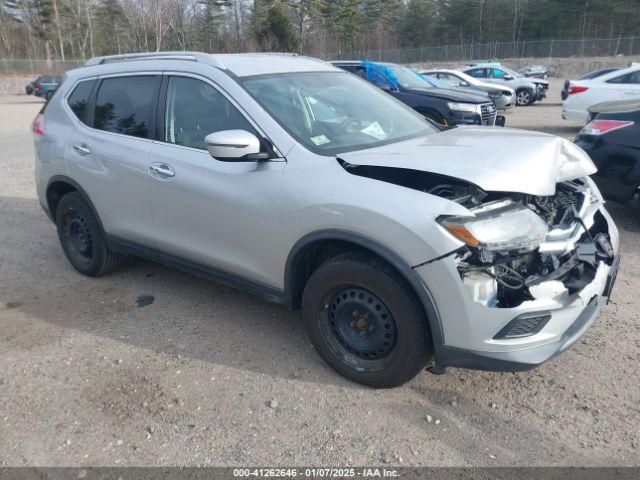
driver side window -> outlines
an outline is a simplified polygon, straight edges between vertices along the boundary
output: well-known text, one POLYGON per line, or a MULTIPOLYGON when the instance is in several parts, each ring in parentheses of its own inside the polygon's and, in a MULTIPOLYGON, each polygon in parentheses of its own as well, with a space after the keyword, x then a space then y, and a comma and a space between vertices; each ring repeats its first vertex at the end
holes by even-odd
POLYGON ((211 133, 226 130, 245 130, 257 135, 255 130, 249 122, 228 99, 212 86, 205 82, 193 78, 172 76, 168 81, 166 100, 164 128, 164 140, 169 143, 200 149, 205 149, 204 138, 211 133))
POLYGON ((494 67, 492 76, 495 78, 502 78, 506 76, 505 72, 499 69, 495 68, 494 67))

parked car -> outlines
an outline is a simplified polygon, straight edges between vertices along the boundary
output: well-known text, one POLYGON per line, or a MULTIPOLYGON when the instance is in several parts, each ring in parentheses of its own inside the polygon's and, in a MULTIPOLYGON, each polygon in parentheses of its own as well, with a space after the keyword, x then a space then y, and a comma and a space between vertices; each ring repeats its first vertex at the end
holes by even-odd
POLYGON ((517 70, 518 73, 526 77, 530 77, 542 79, 546 79, 550 76, 550 71, 547 67, 540 65, 533 65, 529 66, 525 66, 517 70))
POLYGON ((607 102, 589 107, 589 122, 580 130, 574 142, 588 153, 598 169, 593 178, 606 198, 629 204, 640 187, 640 100, 625 101, 607 102))
MULTIPOLYGON (((46 76, 41 76, 32 82, 32 93, 36 96, 49 100, 58 87, 62 81, 62 75, 44 75, 46 76)), ((29 84, 26 88, 28 95, 29 93, 29 84)))
POLYGON ((466 73, 457 70, 441 69, 433 69, 429 70, 419 70, 419 73, 424 76, 427 80, 439 82, 448 88, 467 90, 468 89, 486 92, 493 101, 499 111, 504 111, 513 109, 515 105, 515 91, 510 87, 483 82, 466 74, 466 73))
MULTIPOLYGON (((605 74, 616 71, 621 69, 618 67, 608 67, 589 72, 577 78, 577 80, 586 80, 596 78, 605 74)), ((568 96, 568 92, 571 80, 565 80, 561 94, 562 100, 566 100, 568 96)))
POLYGON ((465 67, 460 70, 484 82, 495 83, 506 85, 515 90, 516 94, 516 101, 517 105, 522 106, 530 105, 537 101, 542 100, 546 95, 549 85, 549 81, 525 77, 503 66, 498 67, 491 65, 476 65, 478 66, 465 67))
POLYGON ((596 169, 587 155, 570 141, 538 132, 468 126, 461 128, 441 128, 369 83, 321 61, 298 56, 257 54, 219 55, 184 52, 154 53, 93 58, 82 68, 67 72, 66 79, 32 124, 35 147, 37 194, 43 209, 55 223, 63 252, 76 271, 94 278, 113 270, 127 253, 218 279, 293 308, 302 308, 302 320, 315 348, 333 369, 352 380, 375 387, 393 387, 408 381, 430 363, 436 372, 447 366, 513 371, 530 369, 566 349, 585 333, 610 294, 617 267, 618 232, 591 178, 596 169))
POLYGON ((35 83, 42 77, 38 77, 26 85, 25 88, 26 95, 30 95, 33 94, 34 90, 34 87, 35 83))
POLYGON ((562 118, 586 123, 588 119, 588 108, 593 105, 609 101, 616 101, 640 99, 640 64, 633 64, 631 67, 611 72, 591 79, 570 81, 567 98, 563 102, 562 118))
POLYGON ((494 103, 485 92, 461 92, 443 88, 439 88, 416 72, 406 67, 390 63, 382 63, 366 61, 335 61, 332 65, 355 74, 379 87, 431 120, 443 125, 479 124, 492 126, 496 123, 497 111, 494 103))

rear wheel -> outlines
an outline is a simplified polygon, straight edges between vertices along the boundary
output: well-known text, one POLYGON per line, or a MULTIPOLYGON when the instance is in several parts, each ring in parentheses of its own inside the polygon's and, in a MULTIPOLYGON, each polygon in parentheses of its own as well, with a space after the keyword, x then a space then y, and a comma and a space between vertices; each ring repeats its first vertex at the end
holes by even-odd
POLYGON ((64 252, 72 266, 79 272, 85 275, 95 277, 100 276, 114 269, 119 263, 122 256, 109 250, 97 219, 82 196, 76 192, 69 192, 61 198, 56 209, 56 223, 60 242, 64 252))
POLYGON ((345 253, 334 258, 321 265, 310 277, 303 292, 302 307, 305 327, 315 348, 327 363, 340 374, 358 383, 379 388, 387 388, 399 386, 413 378, 425 366, 432 349, 426 316, 414 293, 402 278, 384 262, 358 253, 345 253))
POLYGON ((525 88, 526 89, 520 89, 516 91, 516 101, 517 105, 521 106, 525 106, 530 105, 533 101, 533 95, 530 90, 525 88))

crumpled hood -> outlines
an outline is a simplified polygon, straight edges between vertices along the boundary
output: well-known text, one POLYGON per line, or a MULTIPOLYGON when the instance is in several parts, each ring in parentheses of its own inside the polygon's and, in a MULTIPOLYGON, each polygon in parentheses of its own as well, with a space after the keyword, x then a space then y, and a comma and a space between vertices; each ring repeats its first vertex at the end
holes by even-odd
POLYGON ((402 168, 440 174, 470 182, 487 191, 516 192, 537 195, 554 195, 557 183, 593 174, 597 169, 587 154, 571 142, 562 138, 542 133, 505 128, 483 127, 457 127, 456 128, 406 141, 369 149, 339 154, 339 158, 350 164, 402 168))

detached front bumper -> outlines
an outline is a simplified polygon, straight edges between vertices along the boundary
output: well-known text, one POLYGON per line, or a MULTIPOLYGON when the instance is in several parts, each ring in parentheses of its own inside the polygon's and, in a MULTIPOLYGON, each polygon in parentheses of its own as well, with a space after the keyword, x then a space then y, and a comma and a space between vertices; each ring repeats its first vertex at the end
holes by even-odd
POLYGON ((615 279, 619 257, 617 253, 619 240, 617 228, 604 208, 597 209, 606 219, 610 239, 616 255, 611 266, 600 260, 593 280, 580 291, 570 295, 542 298, 526 301, 514 308, 501 308, 485 306, 473 300, 465 289, 458 273, 453 255, 417 268, 426 285, 430 285, 430 291, 435 301, 441 324, 442 342, 435 345, 436 365, 442 368, 447 366, 494 371, 524 371, 535 367, 567 349, 587 331, 608 299, 615 279), (518 338, 501 338, 499 333, 515 319, 545 316, 545 325, 536 333, 518 338))

